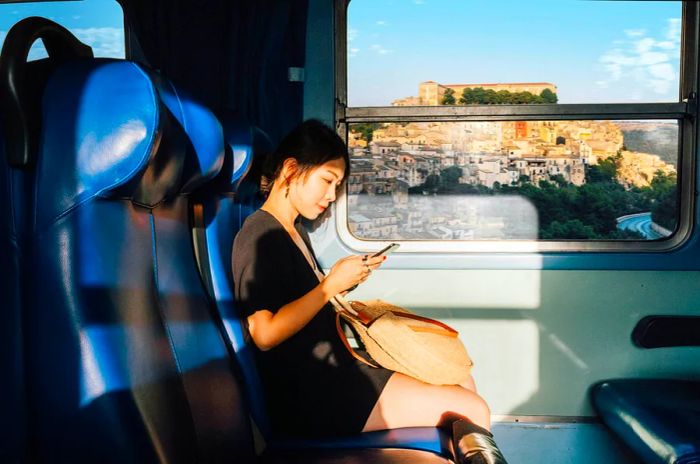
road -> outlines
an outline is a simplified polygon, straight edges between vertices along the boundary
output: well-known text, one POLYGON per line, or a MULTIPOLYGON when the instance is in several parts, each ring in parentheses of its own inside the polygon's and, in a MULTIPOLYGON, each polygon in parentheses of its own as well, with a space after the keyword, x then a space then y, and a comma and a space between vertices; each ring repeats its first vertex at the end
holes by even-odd
POLYGON ((618 218, 618 223, 617 228, 621 230, 630 230, 635 231, 643 235, 645 238, 650 240, 664 238, 664 236, 652 229, 651 212, 625 216, 622 218, 618 218))

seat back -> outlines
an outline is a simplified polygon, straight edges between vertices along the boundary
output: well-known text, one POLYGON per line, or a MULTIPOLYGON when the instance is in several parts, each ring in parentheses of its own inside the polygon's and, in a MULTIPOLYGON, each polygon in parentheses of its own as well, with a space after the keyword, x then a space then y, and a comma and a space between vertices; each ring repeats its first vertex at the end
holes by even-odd
POLYGON ((267 436, 270 430, 262 394, 262 389, 255 364, 250 340, 243 319, 236 306, 233 291, 231 263, 233 240, 248 216, 262 205, 256 182, 248 176, 254 164, 254 155, 263 158, 271 145, 265 134, 235 116, 226 116, 222 118, 227 149, 223 168, 217 179, 199 192, 194 210, 195 245, 198 251, 200 271, 208 286, 231 350, 241 367, 253 421, 263 435, 267 436))
POLYGON ((113 60, 83 60, 65 64, 53 74, 44 93, 42 127, 37 159, 35 219, 30 238, 32 279, 27 311, 31 323, 27 332, 30 394, 34 401, 35 448, 38 460, 64 462, 89 458, 100 462, 152 462, 253 461, 253 452, 248 417, 225 345, 209 312, 207 296, 195 264, 190 232, 190 192, 216 176, 224 159, 220 127, 211 113, 182 96, 175 88, 133 63, 113 60))
POLYGON ((80 42, 62 27, 49 27, 51 23, 44 19, 33 17, 19 22, 9 31, 0 54, 0 200, 0 267, 3 271, 0 280, 0 291, 3 301, 0 317, 0 367, 4 375, 0 388, 3 413, 0 417, 0 462, 21 462, 25 457, 27 419, 24 375, 24 366, 22 294, 25 242, 30 224, 30 208, 33 203, 32 174, 30 168, 36 155, 36 147, 40 125, 40 96, 49 74, 59 65, 69 59, 77 57, 92 57, 92 49, 80 42), (43 39, 49 52, 48 58, 31 62, 26 61, 30 46, 39 38, 43 39))
POLYGON ((3 270, 0 280, 0 294, 3 300, 0 312, 0 368, 4 374, 4 379, 0 384, 0 396, 3 413, 0 417, 0 462, 19 462, 23 452, 26 422, 22 356, 21 293, 21 249, 20 245, 22 230, 20 216, 25 210, 24 206, 14 203, 19 200, 16 191, 22 186, 17 184, 22 182, 24 174, 11 168, 6 160, 3 141, 0 136, 0 266, 3 270))

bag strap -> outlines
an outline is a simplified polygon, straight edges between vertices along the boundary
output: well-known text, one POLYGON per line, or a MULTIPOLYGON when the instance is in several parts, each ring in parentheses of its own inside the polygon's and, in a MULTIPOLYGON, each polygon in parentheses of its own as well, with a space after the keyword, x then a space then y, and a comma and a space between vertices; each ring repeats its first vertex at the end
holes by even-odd
POLYGON ((380 367, 370 362, 364 358, 358 355, 350 345, 341 326, 340 321, 341 314, 338 311, 336 314, 336 328, 339 336, 341 340, 346 348, 355 359, 369 366, 375 368, 380 367))
POLYGON ((424 327, 412 325, 408 325, 409 328, 416 332, 423 332, 446 336, 453 338, 458 337, 458 331, 439 321, 425 317, 413 314, 405 313, 398 311, 389 311, 395 316, 409 319, 416 320, 437 326, 437 328, 424 327))

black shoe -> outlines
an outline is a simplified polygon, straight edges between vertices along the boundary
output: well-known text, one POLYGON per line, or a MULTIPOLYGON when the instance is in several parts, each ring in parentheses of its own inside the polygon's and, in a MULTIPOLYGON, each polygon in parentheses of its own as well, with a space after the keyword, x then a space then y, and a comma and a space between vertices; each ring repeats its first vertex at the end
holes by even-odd
POLYGON ((453 437, 455 453, 458 464, 508 464, 495 442, 491 433, 475 424, 463 420, 453 423, 453 437))

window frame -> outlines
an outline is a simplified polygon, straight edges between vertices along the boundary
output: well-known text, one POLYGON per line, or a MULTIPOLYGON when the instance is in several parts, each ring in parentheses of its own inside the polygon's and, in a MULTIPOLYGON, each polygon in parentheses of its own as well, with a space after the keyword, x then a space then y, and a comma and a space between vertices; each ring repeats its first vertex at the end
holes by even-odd
POLYGON ((679 248, 691 237, 694 226, 698 115, 697 93, 700 4, 686 0, 682 1, 679 102, 666 103, 625 103, 509 105, 347 107, 347 14, 350 0, 335 0, 335 119, 337 132, 347 142, 349 124, 375 122, 438 122, 585 120, 677 120, 679 131, 677 173, 679 219, 676 231, 667 239, 650 241, 632 240, 390 240, 361 239, 351 234, 348 223, 347 191, 338 198, 335 210, 337 235, 346 245, 358 251, 372 251, 391 241, 402 243, 398 252, 496 253, 571 252, 621 252, 625 253, 664 252, 679 248))

